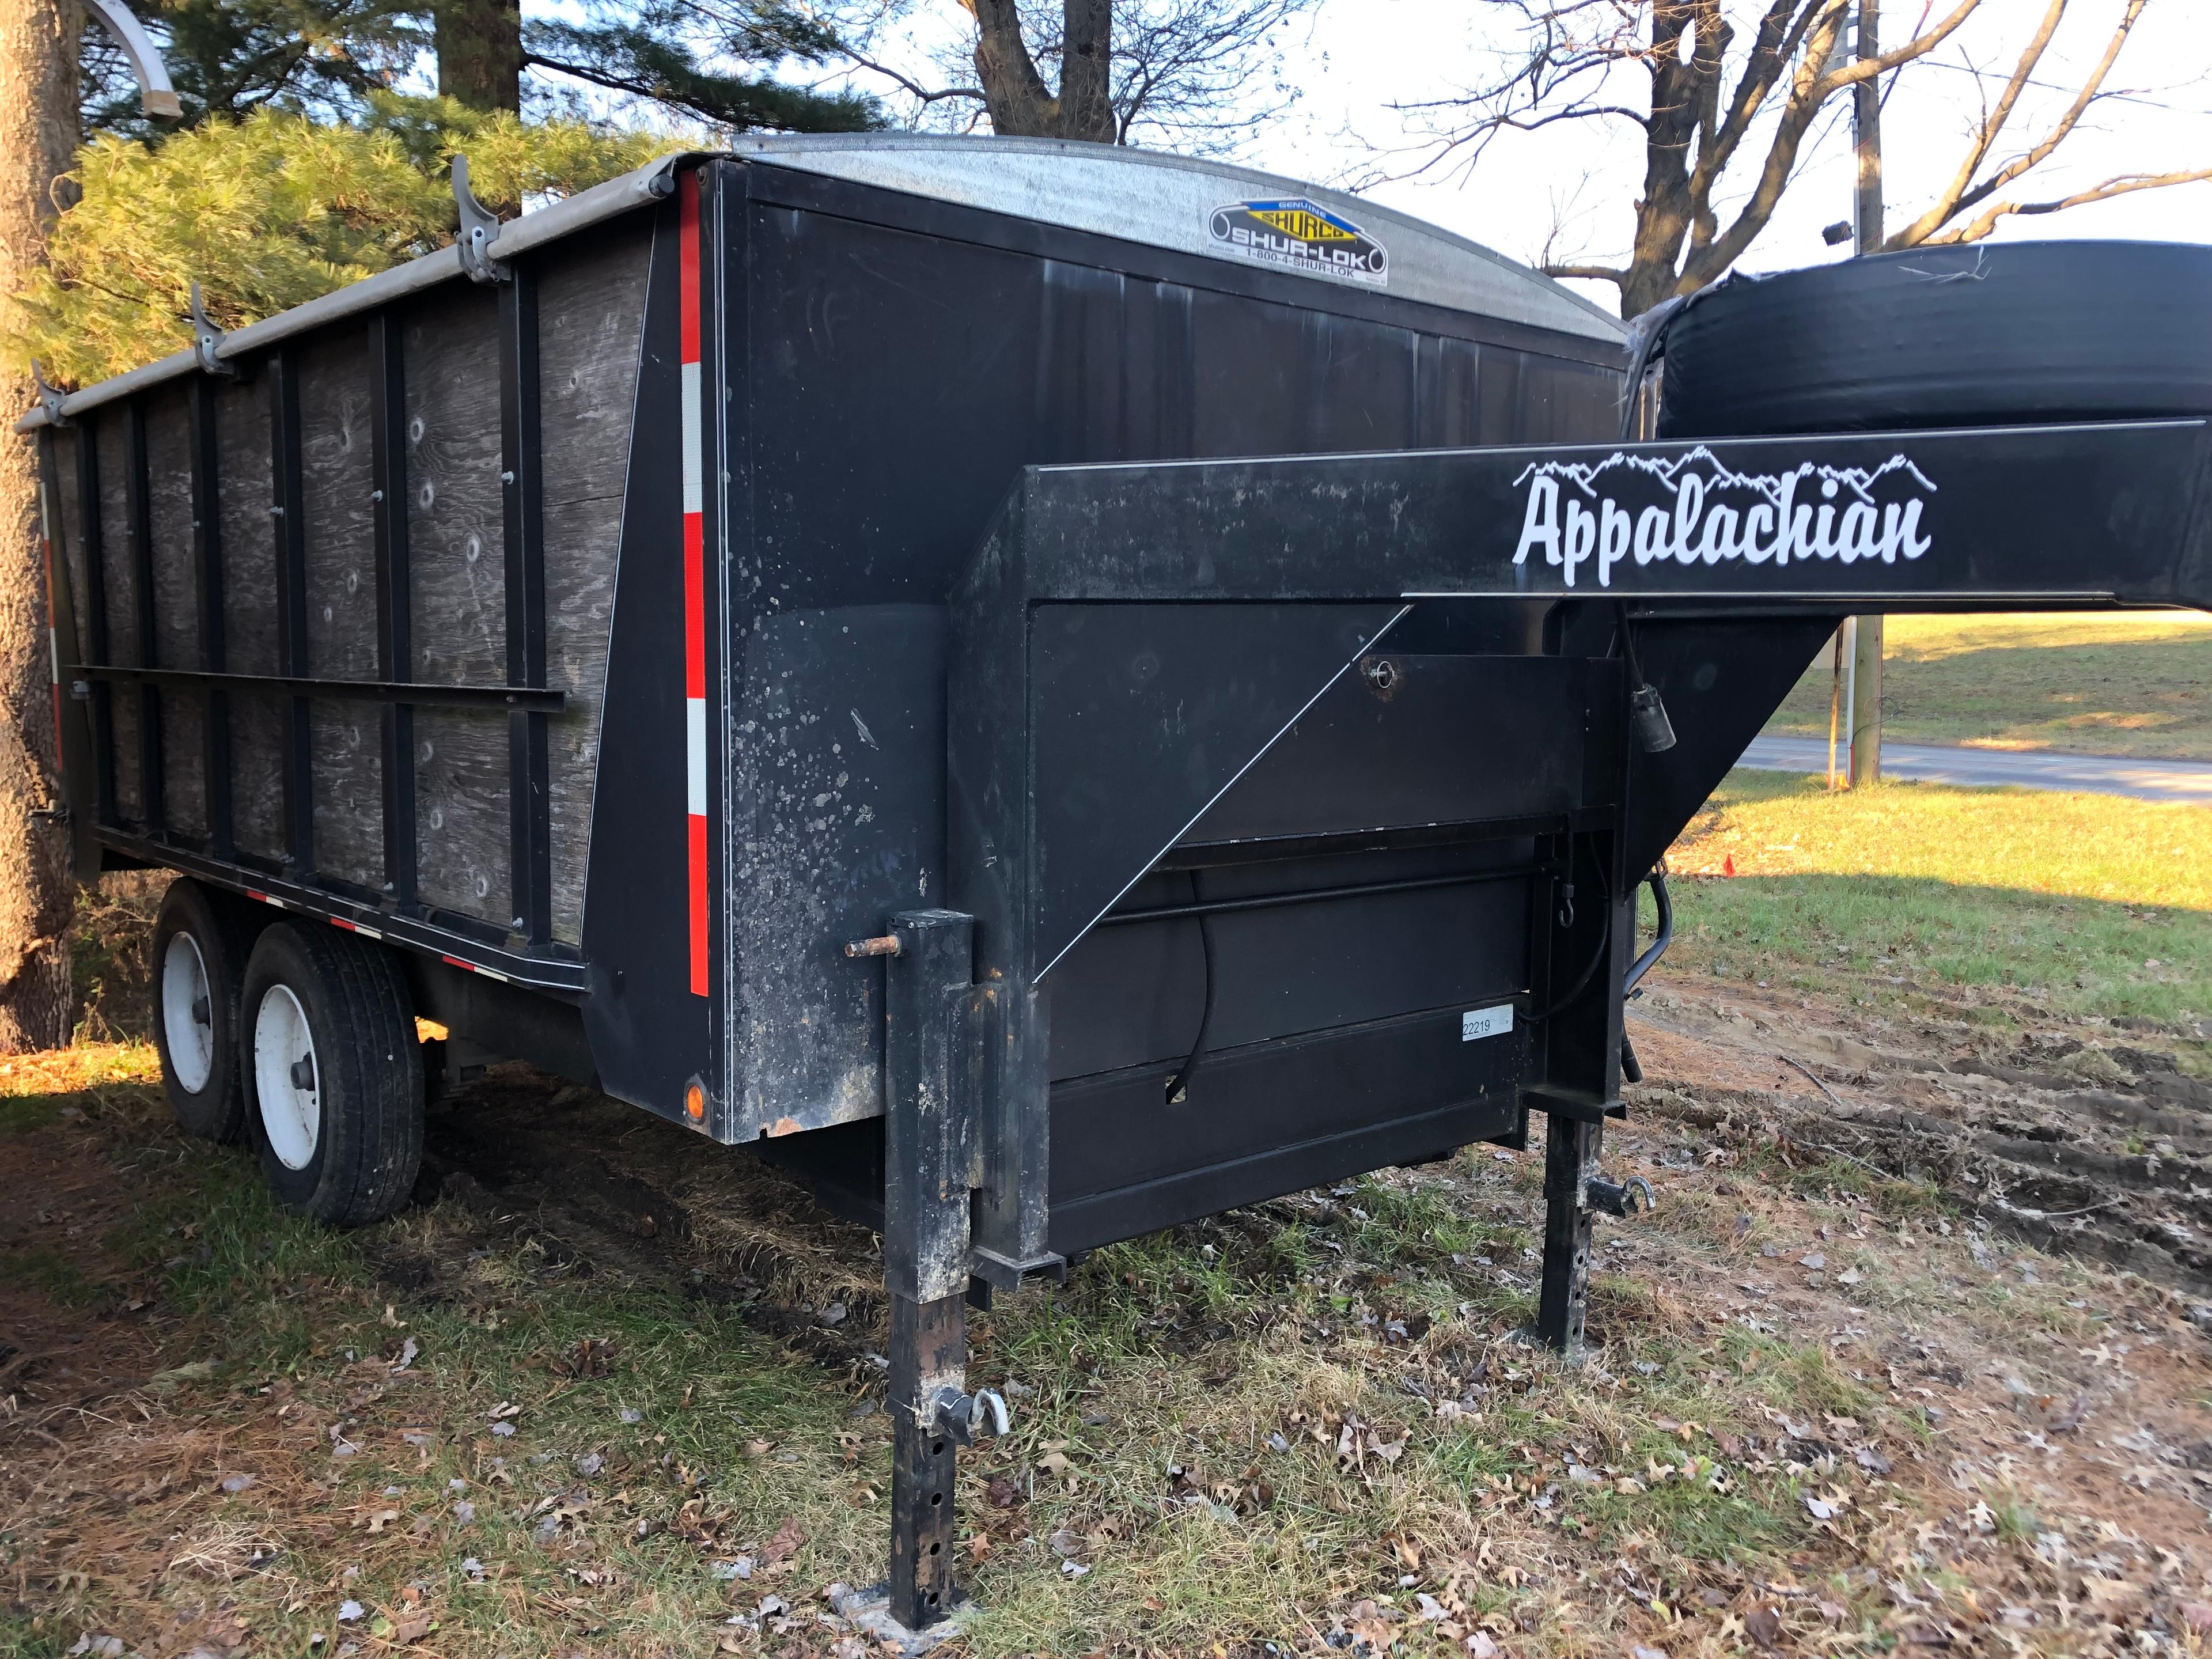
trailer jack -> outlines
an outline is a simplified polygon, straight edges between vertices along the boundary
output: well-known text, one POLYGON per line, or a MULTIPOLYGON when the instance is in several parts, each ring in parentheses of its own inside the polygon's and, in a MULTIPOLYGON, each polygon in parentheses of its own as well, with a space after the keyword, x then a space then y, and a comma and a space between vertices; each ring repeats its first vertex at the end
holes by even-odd
POLYGON ((1545 1185, 1546 1218, 1539 1315, 1532 1336, 1536 1342, 1572 1358, 1581 1351, 1584 1340, 1593 1226, 1598 1212, 1625 1219, 1656 1206, 1656 1196, 1648 1180, 1638 1175, 1617 1183, 1605 1178, 1597 1169, 1603 1133, 1601 1122, 1578 1121, 1554 1112, 1547 1120, 1545 1185))
POLYGON ((882 957, 885 963, 885 1126, 883 1236, 890 1316, 888 1410, 893 1424, 890 1568, 885 1587, 853 1598, 848 1616, 914 1651, 943 1629, 962 1600, 955 1573, 957 1452, 984 1432, 1006 1432, 1010 1413, 997 1393, 967 1390, 965 1310, 971 1263, 970 1202, 977 1153, 971 1066, 981 992, 973 981, 974 919, 961 913, 931 909, 895 915, 890 932, 848 955, 882 957))

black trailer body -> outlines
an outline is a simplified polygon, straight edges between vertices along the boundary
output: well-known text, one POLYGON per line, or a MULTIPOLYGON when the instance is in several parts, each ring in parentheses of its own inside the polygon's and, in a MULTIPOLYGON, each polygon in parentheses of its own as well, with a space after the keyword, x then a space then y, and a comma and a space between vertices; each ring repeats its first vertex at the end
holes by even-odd
POLYGON ((1622 331, 1537 276, 1364 204, 1243 173, 1073 145, 790 140, 655 167, 434 257, 41 410, 60 737, 79 866, 166 865, 237 901, 192 937, 193 960, 253 954, 238 1011, 164 987, 165 1063, 179 1109, 230 1042, 264 1164, 299 1171, 318 1143, 266 1103, 320 1114, 319 1058, 260 1036, 283 1010, 254 927, 296 915, 353 968, 364 1024, 405 1003, 442 1027, 446 1070, 514 1055, 587 1081, 722 1142, 757 1144, 883 1231, 892 1308, 894 1615, 920 1625, 949 1603, 951 1458, 991 1413, 965 1386, 963 1308, 1097 1244, 1320 1182, 1547 1127, 1542 1336, 1578 1340, 1592 1213, 1634 1204, 1600 1169, 1603 1122, 1619 1114, 1638 888, 1844 615, 1897 609, 2212 605, 2211 440, 2204 419, 1622 443, 1622 331))
MULTIPOLYGON (((393 296, 263 343, 264 324, 147 385, 94 388, 51 435, 58 543, 80 611, 76 643, 97 755, 82 820, 109 860, 162 864, 407 946, 417 1002, 453 1033, 454 1064, 519 1054, 730 1143, 860 1124, 806 1158, 864 1212, 876 1206, 883 985, 838 947, 945 891, 944 695, 949 594, 1024 466, 1595 439, 1618 422, 1620 326, 1541 279, 1415 225, 1335 216, 1395 264, 1376 283, 1222 255, 1207 216, 1262 181, 1178 163, 1115 160, 1072 217, 1153 226, 1164 190, 1188 198, 1189 247, 974 205, 1066 161, 1065 149, 870 142, 705 159, 628 182, 621 211, 510 254, 479 284, 453 258, 393 296)), ((1278 1099, 1182 1156, 1245 1172, 1170 1197, 1100 1087, 1187 1052, 1205 998, 1198 927, 1130 927, 1072 964, 1052 1073, 1087 1209, 1069 1247, 1215 1209, 1267 1182, 1440 1150, 1516 1121, 1507 1043, 1473 1048, 1401 1109, 1379 1076, 1349 1123, 1334 1085, 1278 1099), (1310 1143, 1279 1178, 1270 1162, 1287 1143, 1310 1143)), ((1313 1078, 1374 1073, 1375 1025, 1518 984, 1527 878, 1366 897, 1318 912, 1297 983, 1269 988, 1224 969, 1217 1029, 1229 1045, 1303 1038, 1293 1064, 1313 1078), (1444 933, 1515 939, 1498 960, 1472 968, 1444 933)), ((1276 886, 1448 875, 1468 854, 1419 848, 1281 866, 1276 886)), ((1540 793, 1562 764, 1531 735, 1499 757, 1540 793)), ((1221 924, 1231 953, 1282 933, 1281 917, 1221 924)))

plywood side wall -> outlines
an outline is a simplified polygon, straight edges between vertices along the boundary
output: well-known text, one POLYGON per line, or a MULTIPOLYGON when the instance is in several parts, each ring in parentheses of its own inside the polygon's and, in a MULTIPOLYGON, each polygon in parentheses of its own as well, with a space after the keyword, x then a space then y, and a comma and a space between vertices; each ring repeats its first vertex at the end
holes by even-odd
POLYGON ((567 712, 552 720, 549 738, 553 933, 564 942, 580 941, 592 793, 596 774, 623 495, 627 475, 651 243, 647 226, 617 228, 580 255, 546 270, 539 287, 548 684, 568 693, 567 712))
MULTIPOLYGON (((94 416, 98 492, 100 572, 104 590, 104 613, 111 664, 141 667, 128 495, 130 459, 125 431, 127 414, 122 407, 111 407, 94 416)), ((135 825, 143 821, 140 697, 135 687, 115 684, 109 691, 112 732, 113 811, 121 823, 135 825)))
MULTIPOLYGON (((121 668, 499 688, 510 678, 507 522, 514 506, 503 441, 502 340, 512 290, 455 283, 401 302, 382 323, 396 331, 389 425, 380 425, 379 322, 342 322, 222 377, 179 379, 92 413, 57 442, 57 526, 79 602, 78 654, 121 668), (287 558, 301 558, 296 637, 286 641, 287 558), (404 555, 404 617, 386 616, 382 600, 404 555), (93 523, 85 520, 80 434, 92 444, 93 523), (278 477, 296 444, 297 493, 278 477), (195 498, 210 472, 213 498, 195 498)), ((416 901, 502 931, 517 924, 511 779, 515 721, 505 708, 414 707, 410 718, 376 701, 246 688, 106 683, 113 818, 124 828, 211 851, 225 832, 243 862, 392 894, 411 838, 416 901), (302 800, 289 799, 295 706, 305 709, 302 800), (229 819, 217 824, 210 768, 227 743, 229 819), (410 822, 387 824, 396 802, 410 822)), ((579 943, 617 563, 653 237, 649 214, 545 251, 525 279, 535 278, 547 683, 568 698, 547 730, 552 937, 579 943)))
MULTIPOLYGON (((437 684, 496 685, 507 680, 506 601, 498 297, 488 289, 445 292, 416 309, 403 325, 406 412, 405 441, 414 678, 437 684)), ((414 715, 418 892, 425 902, 505 927, 512 919, 512 831, 508 804, 508 720, 503 713, 423 708, 414 715)))
MULTIPOLYGON (((368 356, 365 336, 357 330, 343 330, 302 351, 300 373, 301 502, 305 528, 307 628, 309 673, 322 678, 376 678, 380 667, 368 356)), ((312 716, 313 860, 316 870, 375 890, 384 884, 381 737, 376 706, 318 700, 312 716)))
MULTIPOLYGON (((269 375, 265 372, 247 379, 218 380, 213 386, 217 506, 225 672, 267 676, 281 672, 277 603, 280 545, 272 469, 269 375)), ((233 840, 237 850, 270 861, 281 861, 289 849, 283 812, 284 736, 289 704, 279 697, 234 692, 228 698, 233 840)))

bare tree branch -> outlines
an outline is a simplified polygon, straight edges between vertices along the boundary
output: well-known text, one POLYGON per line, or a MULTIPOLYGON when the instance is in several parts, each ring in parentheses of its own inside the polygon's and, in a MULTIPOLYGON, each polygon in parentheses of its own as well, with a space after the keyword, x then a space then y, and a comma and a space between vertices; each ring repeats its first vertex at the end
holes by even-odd
MULTIPOLYGON (((2004 166, 1988 179, 1963 191, 1936 225, 1940 225, 1957 213, 1980 204, 2049 157, 2074 131, 2081 116, 2099 95, 2103 83, 2148 0, 2128 0, 2126 9, 2094 70, 2086 80, 2069 106, 2042 141, 2004 166)), ((1884 246, 1905 246, 1976 238, 1933 234, 1934 225, 1923 229, 1927 216, 1902 233, 1884 246)), ((2065 0, 2054 0, 2055 8, 2063 10, 2065 0)))
POLYGON ((2100 185, 2057 200, 2032 203, 2001 203, 1989 208, 1969 224, 1954 232, 1930 240, 1930 245, 1974 242, 1984 239, 2004 216, 2038 216, 2142 191, 2212 179, 2212 168, 2154 174, 2128 174, 2111 179, 2100 185))
POLYGON ((1847 49, 1856 0, 1483 0, 1488 9, 1519 19, 1519 38, 1488 76, 1450 97, 1396 106, 1428 135, 1395 178, 1447 166, 1472 171, 1495 138, 1588 121, 1632 122, 1643 132, 1643 173, 1627 258, 1620 265, 1543 257, 1547 269, 1619 286, 1627 314, 1715 280, 1753 246, 1827 132, 1829 118, 1854 88, 1876 81, 1885 100, 1897 90, 1899 70, 1932 58, 1970 22, 2008 40, 2006 71, 1987 76, 1970 60, 1982 105, 1942 187, 1886 246, 1979 240, 2006 217, 2040 213, 2203 176, 2189 171, 2131 174, 2051 201, 2026 202, 2006 193, 2074 136, 2093 104, 2123 94, 2106 89, 2115 63, 2150 0, 2098 0, 2118 12, 2099 59, 2065 88, 2069 97, 2033 143, 2010 155, 2005 150, 2045 82, 2063 26, 2081 7, 2073 0, 1923 0, 1907 40, 1863 59, 1847 49), (1620 76, 1633 69, 1649 86, 1648 105, 1621 95, 1620 76))
MULTIPOLYGON (((1084 137, 1106 143, 1164 142, 1189 151, 1232 149, 1295 100, 1300 90, 1267 75, 1282 31, 1319 0, 951 0, 966 13, 964 39, 918 54, 905 31, 917 12, 948 9, 947 0, 779 0, 835 39, 836 53, 853 70, 884 80, 909 122, 949 131, 974 130, 986 112, 993 131, 1084 137)), ((729 0, 687 0, 693 4, 727 3, 729 0)))
POLYGON ((1608 282, 1624 288, 1630 279, 1629 271, 1604 266, 1570 264, 1547 264, 1541 267, 1544 273, 1555 278, 1566 279, 1574 278, 1608 282))

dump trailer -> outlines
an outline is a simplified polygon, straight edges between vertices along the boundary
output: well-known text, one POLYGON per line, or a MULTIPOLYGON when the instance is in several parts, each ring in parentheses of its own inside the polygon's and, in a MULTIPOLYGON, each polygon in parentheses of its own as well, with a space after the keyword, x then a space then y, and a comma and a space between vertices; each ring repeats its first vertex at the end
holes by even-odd
MULTIPOLYGON (((1779 284, 1715 293, 1628 330, 1539 274, 1366 201, 1221 166, 1083 145, 874 136, 764 140, 675 158, 502 224, 458 186, 453 246, 228 336, 196 314, 192 349, 39 407, 64 813, 78 870, 175 870, 155 941, 165 1086, 188 1127, 251 1143, 284 1203, 341 1224, 391 1214, 413 1187, 426 1091, 517 1057, 781 1163, 884 1236, 895 1445, 889 1617, 917 1630, 951 1610, 953 1458, 1005 1408, 966 1383, 964 1311, 1104 1243, 1353 1173, 1546 1132, 1541 1338, 1579 1341, 1593 1215, 1638 1203, 1599 1164, 1628 1066, 1622 999, 1666 941, 1662 855, 1844 615, 1899 609, 2205 604, 2212 562, 2201 505, 2212 380, 2053 390, 2015 345, 1927 392, 1976 286, 1869 261, 1834 301, 1903 320, 1844 378, 1863 393, 1888 362, 1904 389, 1839 407, 1833 340, 1779 284), (1636 898, 1650 881, 1661 936, 1638 953, 1636 898)), ((2198 307, 2212 282, 2196 266, 2142 279, 2198 307)))

